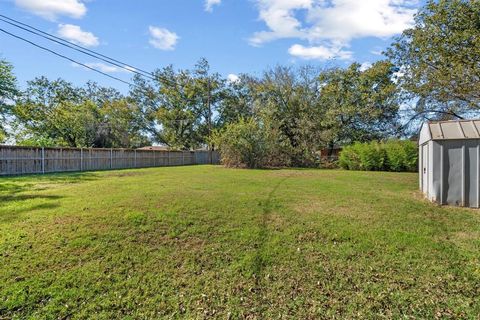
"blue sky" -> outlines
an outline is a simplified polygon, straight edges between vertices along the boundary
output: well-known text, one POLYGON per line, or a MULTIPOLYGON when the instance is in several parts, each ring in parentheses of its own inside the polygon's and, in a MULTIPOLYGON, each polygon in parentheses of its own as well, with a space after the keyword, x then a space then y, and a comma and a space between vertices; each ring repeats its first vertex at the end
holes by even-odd
MULTIPOLYGON (((413 15, 421 4, 415 0, 120 0, 0 0, 0 13, 145 70, 151 70, 172 64, 177 68, 191 68, 200 57, 208 58, 213 71, 219 72, 225 76, 246 73, 260 74, 265 69, 276 64, 291 65, 312 64, 320 66, 347 65, 355 61, 366 64, 382 58, 380 52, 390 44, 393 37, 412 24, 413 15)), ((0 56, 13 64, 21 86, 34 77, 44 75, 52 79, 60 77, 80 85, 92 79, 103 85, 112 86, 126 93, 127 86, 61 59, 0 32, 0 56)), ((24 37, 62 53, 70 57, 128 81, 132 74, 102 64, 94 59, 33 36, 0 22, 0 28, 24 37)))

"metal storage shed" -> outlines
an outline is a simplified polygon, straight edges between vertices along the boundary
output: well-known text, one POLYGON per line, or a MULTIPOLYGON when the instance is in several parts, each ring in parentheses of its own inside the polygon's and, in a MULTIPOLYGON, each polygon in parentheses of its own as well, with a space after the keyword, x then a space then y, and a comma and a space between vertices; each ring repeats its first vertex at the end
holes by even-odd
POLYGON ((419 137, 419 184, 422 191, 429 200, 442 204, 480 208, 480 120, 460 120, 458 121, 433 121, 425 122, 422 126, 419 137))

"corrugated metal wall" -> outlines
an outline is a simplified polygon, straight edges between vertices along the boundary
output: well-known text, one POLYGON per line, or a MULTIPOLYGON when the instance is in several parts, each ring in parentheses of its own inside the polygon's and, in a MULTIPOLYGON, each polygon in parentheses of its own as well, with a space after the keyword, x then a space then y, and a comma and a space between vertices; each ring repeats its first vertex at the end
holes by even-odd
POLYGON ((460 206, 479 207, 479 175, 478 177, 480 162, 479 156, 480 140, 446 140, 439 142, 443 150, 442 185, 443 183, 442 198, 442 204, 446 204, 460 206))
POLYGON ((430 141, 420 147, 422 165, 420 169, 420 187, 429 200, 442 204, 457 206, 476 207, 480 207, 480 140, 476 139, 465 139, 461 140, 446 140, 430 141), (428 148, 428 161, 423 161, 426 153, 421 151, 428 148), (428 172, 424 175, 424 169, 428 172))

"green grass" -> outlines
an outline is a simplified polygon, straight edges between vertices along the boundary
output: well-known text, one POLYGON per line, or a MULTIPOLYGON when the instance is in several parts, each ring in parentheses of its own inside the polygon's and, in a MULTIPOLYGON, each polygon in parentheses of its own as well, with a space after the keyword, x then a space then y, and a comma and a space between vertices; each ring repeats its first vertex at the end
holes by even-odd
POLYGON ((0 178, 0 318, 54 319, 237 318, 261 319, 284 318, 476 318, 480 313, 480 214, 475 210, 435 206, 423 200, 417 189, 417 174, 313 170, 237 170, 211 166, 192 166, 118 171, 5 178, 0 178))

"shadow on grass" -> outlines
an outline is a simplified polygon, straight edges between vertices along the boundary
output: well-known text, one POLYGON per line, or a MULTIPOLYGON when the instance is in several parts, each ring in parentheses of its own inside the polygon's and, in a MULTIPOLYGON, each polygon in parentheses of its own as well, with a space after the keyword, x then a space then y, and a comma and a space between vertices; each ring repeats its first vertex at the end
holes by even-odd
POLYGON ((16 201, 17 202, 22 201, 39 199, 52 200, 56 200, 62 198, 61 196, 53 195, 32 194, 23 194, 19 195, 11 194, 4 195, 0 194, 0 205, 7 204, 10 202, 16 201))
POLYGON ((40 175, 17 176, 11 177, 0 177, 0 221, 7 222, 11 222, 17 219, 23 213, 39 210, 53 209, 60 206, 59 201, 63 196, 53 194, 45 194, 41 192, 48 189, 53 184, 61 184, 80 183, 94 180, 99 178, 98 174, 85 172, 83 173, 68 173, 40 175))
POLYGON ((99 178, 98 174, 94 172, 76 172, 74 173, 56 173, 41 175, 8 176, 0 176, 0 194, 5 193, 12 193, 28 191, 32 189, 39 190, 38 186, 42 184, 47 184, 78 183, 95 180, 99 178))
POLYGON ((270 216, 273 210, 274 206, 273 200, 275 194, 283 183, 291 176, 286 176, 279 181, 272 189, 269 193, 267 199, 263 202, 262 207, 262 219, 260 225, 260 230, 256 242, 257 246, 252 268, 252 271, 255 276, 256 283, 261 291, 261 286, 262 274, 267 262, 265 257, 266 253, 266 244, 268 240, 268 233, 270 216))
POLYGON ((3 212, 0 209, 0 222, 3 223, 11 223, 20 220, 23 214, 33 212, 37 210, 45 210, 54 209, 60 207, 60 205, 56 202, 52 203, 48 202, 50 203, 44 203, 36 205, 24 207, 22 208, 15 208, 15 209, 3 212))

